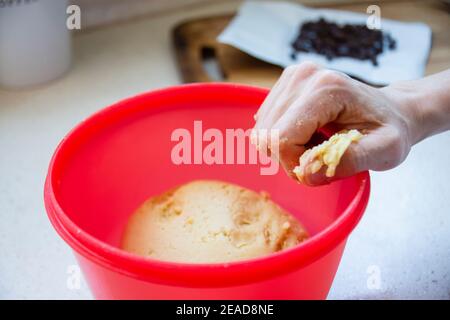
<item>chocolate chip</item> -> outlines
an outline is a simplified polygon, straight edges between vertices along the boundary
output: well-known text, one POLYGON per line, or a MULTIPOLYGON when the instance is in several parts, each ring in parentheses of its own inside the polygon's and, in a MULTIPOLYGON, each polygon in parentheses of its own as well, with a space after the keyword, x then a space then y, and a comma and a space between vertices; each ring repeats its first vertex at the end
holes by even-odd
POLYGON ((290 56, 295 61, 298 52, 311 52, 323 55, 329 60, 340 57, 349 57, 361 60, 367 60, 371 61, 373 65, 378 66, 377 56, 384 52, 384 49, 395 50, 397 45, 395 40, 388 34, 386 34, 379 30, 369 30, 365 24, 349 24, 339 25, 335 23, 326 21, 323 17, 318 20, 305 22, 301 25, 298 35, 291 44, 293 51, 290 56))

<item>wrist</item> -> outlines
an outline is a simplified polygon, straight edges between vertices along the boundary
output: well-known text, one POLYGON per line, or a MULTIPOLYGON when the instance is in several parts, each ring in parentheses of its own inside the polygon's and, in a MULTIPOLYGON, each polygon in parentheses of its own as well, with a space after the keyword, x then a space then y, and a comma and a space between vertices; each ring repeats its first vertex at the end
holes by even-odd
POLYGON ((410 137, 412 145, 430 136, 450 129, 450 90, 449 86, 450 80, 450 69, 419 80, 399 82, 381 89, 391 100, 398 108, 399 112, 404 115, 410 128, 410 137))
POLYGON ((395 110, 399 113, 405 124, 410 144, 412 146, 427 137, 428 133, 427 132, 424 110, 421 106, 422 105, 418 90, 412 86, 407 82, 402 83, 397 83, 380 89, 388 98, 393 105, 395 110))

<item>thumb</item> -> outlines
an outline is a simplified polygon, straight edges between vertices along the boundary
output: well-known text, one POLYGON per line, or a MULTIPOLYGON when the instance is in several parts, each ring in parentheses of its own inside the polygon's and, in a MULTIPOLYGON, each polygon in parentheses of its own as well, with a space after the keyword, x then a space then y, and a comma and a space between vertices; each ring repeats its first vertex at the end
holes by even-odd
POLYGON ((404 148, 395 135, 390 134, 384 129, 380 129, 363 136, 359 141, 351 143, 345 152, 336 168, 335 174, 331 177, 326 177, 326 166, 323 166, 318 172, 312 173, 310 166, 306 166, 303 173, 305 184, 314 186, 326 184, 336 180, 348 177, 367 170, 375 170, 380 171, 392 168, 399 164, 405 157, 410 148, 404 148))
POLYGON ((368 169, 366 164, 367 155, 366 157, 367 152, 362 143, 363 138, 358 142, 353 142, 344 153, 337 166, 334 175, 329 178, 326 174, 327 168, 326 164, 322 166, 319 171, 313 173, 311 165, 307 165, 304 167, 303 178, 303 182, 308 185, 313 186, 327 184, 336 180, 348 177, 368 169))

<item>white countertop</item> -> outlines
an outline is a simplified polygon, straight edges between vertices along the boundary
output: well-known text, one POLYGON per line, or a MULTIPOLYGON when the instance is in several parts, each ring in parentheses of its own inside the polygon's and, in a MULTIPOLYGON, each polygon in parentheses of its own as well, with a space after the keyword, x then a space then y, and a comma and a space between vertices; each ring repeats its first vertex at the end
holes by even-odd
MULTIPOLYGON (((58 142, 79 121, 105 106, 140 92, 180 83, 171 48, 169 30, 175 23, 190 17, 219 13, 233 9, 235 4, 206 5, 191 11, 167 14, 80 33, 74 37, 74 61, 72 70, 63 78, 45 86, 25 91, 0 91, 0 299, 65 299, 92 298, 86 284, 82 281, 80 289, 68 289, 68 271, 76 262, 69 247, 59 238, 47 219, 43 203, 43 184, 49 160, 58 142)), ((408 159, 397 169, 382 173, 372 173, 372 191, 370 203, 362 220, 349 239, 342 261, 329 296, 330 299, 403 298, 411 299, 418 298, 450 299, 450 132, 429 139, 414 147, 408 159), (380 287, 376 288, 378 272, 380 287)))

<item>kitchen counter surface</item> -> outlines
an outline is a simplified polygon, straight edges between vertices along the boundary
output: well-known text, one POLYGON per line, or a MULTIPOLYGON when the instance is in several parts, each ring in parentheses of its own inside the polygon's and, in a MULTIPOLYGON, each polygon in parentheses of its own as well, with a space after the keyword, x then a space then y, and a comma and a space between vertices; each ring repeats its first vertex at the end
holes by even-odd
MULTIPOLYGON (((181 83, 171 49, 169 33, 173 25, 187 18, 228 12, 237 8, 234 3, 213 4, 185 12, 177 12, 79 33, 74 36, 74 62, 71 71, 64 77, 47 85, 30 90, 16 91, 0 90, 0 243, 1 250, 0 267, 0 299, 18 298, 23 299, 63 299, 92 298, 86 284, 82 279, 79 287, 76 282, 77 270, 76 262, 68 246, 59 238, 47 219, 43 203, 43 184, 49 160, 58 142, 74 125, 94 112, 121 99, 148 90, 181 83)), ((372 192, 370 202, 364 217, 349 239, 344 255, 329 296, 330 299, 379 299, 417 298, 450 299, 450 132, 431 138, 414 147, 408 159, 397 169, 382 173, 372 173, 372 192)))

